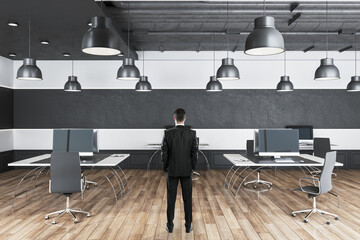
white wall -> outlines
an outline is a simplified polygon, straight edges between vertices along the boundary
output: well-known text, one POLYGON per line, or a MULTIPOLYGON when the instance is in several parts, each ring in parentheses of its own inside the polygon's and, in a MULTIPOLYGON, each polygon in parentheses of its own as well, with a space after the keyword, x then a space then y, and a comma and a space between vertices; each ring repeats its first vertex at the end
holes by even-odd
MULTIPOLYGON (((145 52, 145 75, 148 75, 150 81, 154 89, 204 89, 210 77, 213 73, 212 52, 145 52)), ((329 57, 335 58, 335 64, 339 69, 341 73, 341 80, 335 81, 313 81, 315 69, 320 65, 320 59, 325 57, 325 52, 288 52, 287 74, 289 75, 294 85, 295 89, 345 89, 347 84, 354 73, 354 52, 329 52, 329 57)), ((235 58, 235 63, 240 72, 241 78, 239 81, 235 81, 223 82, 223 88, 228 89, 274 89, 283 74, 283 54, 271 56, 263 57, 248 56, 241 52, 229 53, 230 57, 235 58)), ((74 75, 78 76, 78 79, 84 89, 110 89, 114 88, 125 89, 133 89, 136 83, 116 80, 117 69, 122 65, 122 61, 75 61, 74 66, 74 75)), ((71 75, 71 61, 36 61, 43 74, 44 81, 28 81, 14 80, 14 87, 17 89, 62 89, 69 75, 71 75)), ((216 52, 216 70, 221 64, 221 58, 226 57, 226 52, 216 52)), ((14 61, 13 75, 15 78, 17 69, 22 65, 22 61, 14 61)), ((142 73, 142 61, 136 61, 137 66, 142 73)), ((139 59, 142 59, 142 53, 139 53, 139 59)))
POLYGON ((4 57, 0 56, 0 87, 12 88, 13 86, 14 74, 13 76, 14 70, 14 65, 13 61, 4 57))
MULTIPOLYGON (((163 137, 164 129, 99 129, 99 150, 149 150, 146 144, 157 143, 161 143, 163 137)), ((200 140, 200 143, 206 143, 211 146, 203 150, 246 150, 246 140, 253 139, 254 133, 254 129, 195 129, 200 140)), ((52 150, 52 137, 53 133, 52 129, 14 129, 14 150, 52 150)), ((359 139, 360 133, 360 129, 314 129, 314 137, 329 137, 331 141, 333 150, 360 150, 360 143, 359 139)))
POLYGON ((5 130, 0 130, 0 152, 9 151, 14 149, 14 143, 13 130, 11 129, 3 129, 5 130))

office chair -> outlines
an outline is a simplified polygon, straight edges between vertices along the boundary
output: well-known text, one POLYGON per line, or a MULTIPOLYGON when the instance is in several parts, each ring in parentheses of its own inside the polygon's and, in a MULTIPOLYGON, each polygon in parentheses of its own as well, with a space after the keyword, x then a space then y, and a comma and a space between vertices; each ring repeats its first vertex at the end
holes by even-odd
MULTIPOLYGON (((262 168, 257 170, 257 179, 252 181, 247 181, 249 182, 244 183, 244 187, 245 186, 249 184, 254 184, 254 188, 256 189, 257 188, 256 184, 263 184, 267 186, 269 188, 271 188, 272 184, 271 182, 263 180, 260 179, 260 176, 261 170, 270 169, 272 168, 262 168)), ((254 155, 254 140, 247 140, 246 147, 246 154, 249 155, 254 155)), ((256 169, 256 167, 251 167, 251 169, 256 169)))
POLYGON ((337 215, 332 213, 327 212, 319 209, 317 209, 316 202, 316 197, 322 194, 328 193, 332 188, 332 173, 335 165, 336 159, 336 151, 326 153, 325 158, 323 169, 320 178, 309 178, 303 177, 299 179, 300 188, 293 191, 300 191, 307 194, 309 198, 313 197, 313 205, 312 209, 302 210, 292 212, 292 216, 295 217, 297 213, 307 213, 304 219, 304 222, 307 223, 309 218, 312 213, 317 213, 322 216, 327 220, 326 224, 330 224, 330 220, 324 214, 330 215, 335 217, 335 221, 339 219, 337 215), (302 186, 302 182, 307 180, 312 185, 302 186))
POLYGON ((49 215, 59 214, 53 218, 52 224, 56 224, 56 219, 60 217, 66 213, 70 213, 74 218, 74 222, 77 223, 78 221, 74 213, 82 213, 87 214, 87 217, 90 217, 90 213, 85 211, 73 209, 70 208, 70 195, 73 193, 81 192, 84 190, 83 186, 85 186, 84 182, 81 178, 80 158, 78 152, 53 152, 51 156, 51 166, 50 164, 51 177, 49 187, 49 191, 52 193, 57 193, 62 194, 66 196, 66 208, 52 213, 46 214, 45 219, 49 219, 49 215))
MULTIPOLYGON (((328 138, 314 138, 313 147, 313 155, 321 158, 325 158, 326 154, 326 153, 331 151, 330 139, 328 138)), ((310 167, 310 174, 313 175, 320 175, 322 170, 320 168, 314 167, 310 167)), ((336 176, 336 175, 334 172, 333 174, 336 176)))

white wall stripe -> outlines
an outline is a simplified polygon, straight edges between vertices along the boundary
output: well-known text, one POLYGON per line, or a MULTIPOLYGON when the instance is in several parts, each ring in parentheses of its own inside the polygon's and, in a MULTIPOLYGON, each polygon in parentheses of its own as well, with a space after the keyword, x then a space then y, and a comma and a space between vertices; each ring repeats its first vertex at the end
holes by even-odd
MULTIPOLYGON (((99 146, 100 150, 148 150, 147 144, 152 143, 161 143, 163 135, 164 129, 99 129, 99 146)), ((210 144, 209 150, 246 150, 246 139, 253 139, 254 129, 196 129, 200 142, 210 144)), ((14 144, 13 149, 18 150, 52 150, 52 129, 13 129, 14 139, 14 144)), ((337 150, 360 150, 360 129, 314 129, 314 137, 330 137, 332 144, 337 144, 331 148, 337 150)))

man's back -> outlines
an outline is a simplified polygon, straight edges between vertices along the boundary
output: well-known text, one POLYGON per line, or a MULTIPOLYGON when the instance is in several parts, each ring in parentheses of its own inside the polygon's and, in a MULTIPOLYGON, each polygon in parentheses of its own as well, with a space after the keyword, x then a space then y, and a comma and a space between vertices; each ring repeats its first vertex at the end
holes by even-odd
POLYGON ((168 176, 180 177, 181 176, 191 176, 192 170, 194 170, 196 166, 197 158, 197 151, 196 132, 187 127, 181 125, 177 125, 176 127, 169 129, 165 131, 164 139, 162 149, 162 157, 164 164, 164 170, 168 172, 168 176))

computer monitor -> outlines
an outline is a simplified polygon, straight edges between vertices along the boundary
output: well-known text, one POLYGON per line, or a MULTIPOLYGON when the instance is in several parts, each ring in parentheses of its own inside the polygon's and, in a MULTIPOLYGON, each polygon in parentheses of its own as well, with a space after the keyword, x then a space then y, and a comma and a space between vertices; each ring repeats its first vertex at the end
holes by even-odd
POLYGON ((97 134, 97 130, 89 129, 54 129, 53 140, 53 151, 77 152, 79 152, 81 156, 92 156, 94 152, 99 152, 98 145, 97 134))
POLYGON ((282 156, 299 156, 299 134, 298 130, 286 129, 260 129, 255 131, 254 140, 254 153, 258 153, 260 157, 261 156, 270 156, 275 158, 279 158, 282 156))
POLYGON ((290 125, 285 127, 289 128, 294 129, 299 131, 299 140, 313 140, 313 126, 307 125, 290 125))

